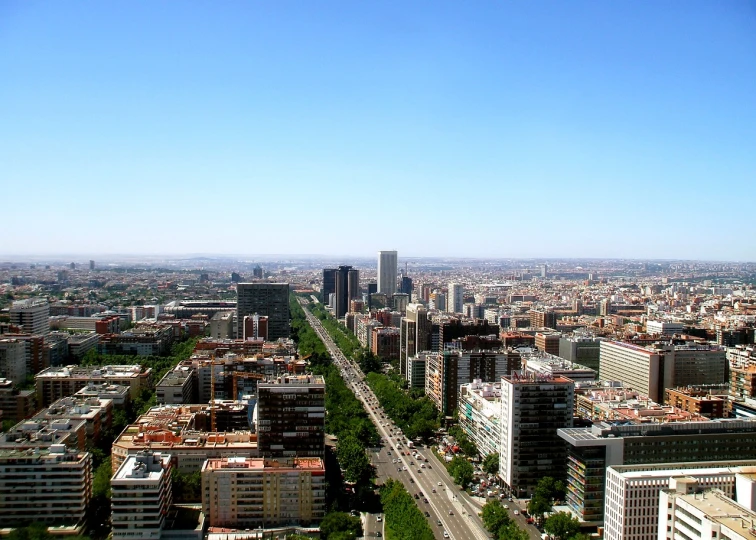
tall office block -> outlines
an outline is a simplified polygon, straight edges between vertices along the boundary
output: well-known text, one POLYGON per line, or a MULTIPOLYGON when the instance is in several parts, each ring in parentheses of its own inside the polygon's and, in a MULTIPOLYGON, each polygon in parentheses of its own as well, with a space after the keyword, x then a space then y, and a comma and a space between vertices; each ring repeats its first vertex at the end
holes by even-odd
POLYGON ((499 475, 516 497, 528 497, 532 495, 539 480, 546 475, 560 480, 566 479, 566 443, 557 434, 558 429, 571 427, 574 398, 574 381, 561 377, 536 376, 531 374, 523 375, 515 373, 510 376, 501 378, 501 442, 499 475))
POLYGON ((323 269, 323 282, 321 291, 322 293, 322 300, 325 305, 329 304, 330 295, 335 294, 336 290, 336 277, 337 269, 331 268, 323 269))
POLYGON ((335 296, 336 300, 334 310, 334 315, 338 318, 342 317, 349 311, 349 300, 351 299, 349 295, 349 275, 353 270, 351 266, 340 266, 336 272, 336 279, 335 296))
POLYGON ((402 276, 401 279, 400 292, 411 296, 413 289, 413 281, 411 277, 406 276, 402 276))
POLYGON ((288 338, 290 334, 289 283, 239 283, 237 287, 237 336, 243 336, 244 316, 256 314, 268 316, 268 336, 270 341, 274 341, 280 338, 288 338))
POLYGON ((14 301, 10 309, 10 324, 23 327, 24 332, 32 334, 47 335, 51 332, 49 323, 50 309, 48 301, 42 298, 30 298, 24 300, 14 301))
POLYGON ((727 362, 724 350, 716 346, 700 345, 666 345, 651 347, 642 347, 629 343, 613 341, 601 341, 600 346, 600 373, 603 380, 621 380, 628 386, 647 395, 658 403, 664 401, 664 389, 684 386, 704 384, 721 384, 727 381, 727 362))
POLYGON ((286 376, 258 383, 258 448, 261 457, 324 457, 325 391, 325 382, 322 376, 308 375, 286 376))
POLYGON ((95 262, 94 260, 90 260, 89 263, 89 268, 91 271, 95 270, 95 262))
POLYGON ((378 280, 378 292, 390 296, 396 293, 397 279, 397 251, 378 251, 378 266, 377 270, 378 280))
POLYGON ((27 358, 27 350, 26 343, 20 340, 10 339, 0 339, 0 378, 8 379, 17 384, 23 383, 28 373, 27 358))
POLYGON ((400 372, 403 376, 407 376, 407 359, 416 355, 416 354, 430 349, 430 337, 432 324, 427 315, 427 309, 419 303, 407 304, 406 313, 406 317, 402 318, 400 325, 400 372))
POLYGON ((359 270, 355 269, 351 269, 348 273, 348 296, 349 300, 357 299, 361 298, 360 275, 359 270))
POLYGON ((450 283, 448 287, 448 311, 452 313, 463 313, 464 295, 464 290, 462 285, 457 283, 450 283))

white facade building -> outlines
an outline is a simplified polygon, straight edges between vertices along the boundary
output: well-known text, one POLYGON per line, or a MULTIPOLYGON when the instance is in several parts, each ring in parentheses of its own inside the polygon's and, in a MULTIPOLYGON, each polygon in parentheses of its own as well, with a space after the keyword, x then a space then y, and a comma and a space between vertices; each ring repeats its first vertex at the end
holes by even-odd
POLYGON ((671 336, 677 334, 682 334, 684 328, 682 323, 666 321, 660 321, 651 320, 647 321, 646 330, 648 334, 657 335, 666 335, 671 336))
POLYGON ((48 301, 42 298, 29 298, 29 299, 14 301, 9 311, 11 324, 23 326, 24 332, 32 334, 46 335, 50 333, 50 325, 49 321, 50 311, 50 307, 48 301))
POLYGON ((748 497, 741 497, 741 489, 751 496, 754 490, 754 475, 738 474, 736 481, 737 500, 733 500, 732 496, 720 490, 715 489, 702 491, 696 481, 681 482, 671 485, 669 490, 662 491, 659 502, 660 514, 657 539, 664 539, 717 540, 752 540, 756 534, 756 514, 752 505, 747 501, 748 497))
POLYGON ((457 283, 450 283, 448 286, 448 307, 447 311, 451 313, 462 313, 464 306, 464 289, 462 285, 457 283))
POLYGON ((20 340, 10 339, 0 339, 0 377, 10 380, 17 384, 23 383, 27 375, 27 366, 26 343, 20 340))
POLYGON ((111 479, 112 535, 113 540, 158 540, 162 533, 168 509, 172 501, 171 478, 171 459, 169 455, 145 451, 128 457, 121 465, 111 479))
POLYGON ((501 387, 501 382, 492 383, 476 380, 471 383, 461 385, 458 406, 458 415, 460 427, 475 444, 482 457, 499 452, 500 439, 501 387))
MULTIPOLYGON (((604 527, 606 540, 653 540, 660 531, 657 524, 663 522, 667 512, 659 513, 660 494, 670 486, 670 482, 682 480, 695 481, 699 489, 718 488, 730 496, 734 493, 737 475, 743 473, 756 472, 756 460, 730 462, 701 462, 647 465, 612 466, 607 469, 606 482, 604 527)), ((671 538, 666 535, 658 538, 671 538)))

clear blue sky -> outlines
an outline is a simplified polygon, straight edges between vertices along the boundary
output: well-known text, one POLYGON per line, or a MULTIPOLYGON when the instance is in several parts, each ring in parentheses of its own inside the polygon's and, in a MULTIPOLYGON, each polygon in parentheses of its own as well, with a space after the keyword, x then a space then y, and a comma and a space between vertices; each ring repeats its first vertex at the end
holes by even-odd
POLYGON ((756 260, 756 5, 753 1, 543 2, 280 1, 260 2, 44 2, 0 1, 0 186, 3 229, 0 254, 198 253, 371 255, 380 249, 398 249, 400 256, 606 257, 756 260))

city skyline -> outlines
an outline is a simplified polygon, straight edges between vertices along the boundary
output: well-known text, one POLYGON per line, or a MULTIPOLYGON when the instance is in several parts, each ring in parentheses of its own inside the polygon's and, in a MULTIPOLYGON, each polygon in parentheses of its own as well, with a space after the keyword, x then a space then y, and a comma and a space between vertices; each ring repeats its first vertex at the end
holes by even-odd
POLYGON ((3 216, 23 233, 5 236, 1 252, 20 254, 60 251, 88 253, 236 253, 242 245, 242 232, 221 235, 191 220, 243 215, 246 226, 267 227, 275 233, 255 236, 255 252, 371 255, 360 227, 336 225, 326 209, 346 208, 370 199, 383 207, 380 245, 413 256, 505 257, 568 257, 712 260, 756 260, 749 208, 755 200, 751 186, 756 160, 751 141, 756 139, 756 15, 752 2, 474 4, 389 2, 373 5, 336 2, 279 4, 163 5, 114 2, 89 7, 69 2, 48 4, 10 1, 0 6, 0 59, 5 83, 0 88, 0 184, 15 203, 5 205, 3 216), (175 234, 178 224, 192 222, 192 234, 175 234), (468 234, 472 224, 487 234, 468 234), (22 204, 12 195, 29 194, 22 204))

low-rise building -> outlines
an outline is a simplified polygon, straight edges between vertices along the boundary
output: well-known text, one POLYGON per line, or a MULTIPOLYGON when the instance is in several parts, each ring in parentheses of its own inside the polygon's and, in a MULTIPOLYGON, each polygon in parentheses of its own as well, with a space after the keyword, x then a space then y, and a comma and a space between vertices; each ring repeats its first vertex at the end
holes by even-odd
POLYGON ((76 398, 89 398, 94 397, 100 399, 107 399, 113 402, 113 407, 120 409, 124 409, 128 404, 130 400, 129 387, 124 385, 116 384, 91 382, 87 384, 82 388, 73 394, 76 398))
POLYGON ((706 417, 711 419, 718 418, 722 418, 727 416, 727 405, 726 401, 722 396, 712 395, 709 391, 701 389, 698 390, 690 388, 677 388, 673 389, 665 389, 665 404, 679 408, 685 411, 706 417))
POLYGON ((139 364, 134 365, 82 366, 51 367, 42 371, 35 376, 35 382, 38 404, 42 406, 48 406, 58 399, 70 396, 91 383, 101 383, 116 384, 128 386, 131 399, 135 399, 143 389, 150 386, 152 372, 151 368, 143 368, 139 364))
POLYGON ((46 420, 51 421, 63 419, 75 422, 84 419, 86 427, 86 436, 89 443, 95 444, 100 440, 101 432, 109 430, 112 424, 112 414, 113 404, 111 400, 89 397, 85 398, 77 397, 69 397, 61 399, 34 415, 34 420, 46 420))
MULTIPOLYGON (((177 366, 177 368, 166 373, 156 387, 156 398, 158 404, 186 404, 197 403, 196 388, 197 390, 197 380, 196 371, 190 367, 186 366, 177 366)), ((225 312, 219 312, 220 315, 225 312)))
POLYGON ((210 459, 203 465, 202 472, 203 511, 212 527, 245 528, 271 528, 289 525, 313 525, 319 523, 325 512, 325 468, 321 458, 272 459, 231 457, 220 459, 210 459))
POLYGON ((11 449, 49 448, 57 444, 63 444, 69 448, 74 449, 85 450, 87 441, 86 426, 86 419, 72 420, 68 418, 44 419, 33 419, 25 420, 17 424, 5 433, 0 433, 0 449, 11 449))
POLYGON ((206 459, 236 456, 249 457, 258 457, 257 436, 250 431, 220 432, 211 430, 212 415, 208 405, 165 405, 151 409, 126 428, 112 444, 112 459, 114 472, 130 456, 145 450, 156 452, 170 453, 176 467, 183 473, 199 472, 206 459))

